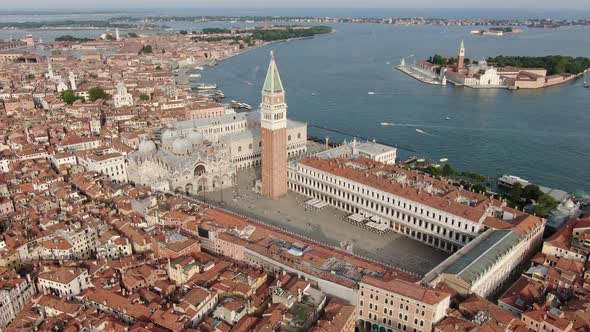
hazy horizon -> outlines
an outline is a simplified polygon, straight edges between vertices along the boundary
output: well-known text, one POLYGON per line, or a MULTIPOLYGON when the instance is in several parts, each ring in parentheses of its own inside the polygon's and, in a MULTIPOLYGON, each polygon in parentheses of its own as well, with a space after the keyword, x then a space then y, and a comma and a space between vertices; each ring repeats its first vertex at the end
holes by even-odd
POLYGON ((447 0, 442 6, 440 1, 434 0, 418 0, 411 2, 395 0, 368 0, 361 3, 354 0, 286 0, 281 2, 266 0, 253 0, 248 2, 232 0, 217 0, 206 3, 187 0, 171 0, 166 2, 165 8, 160 0, 128 0, 124 1, 106 0, 99 2, 76 2, 65 0, 58 0, 49 2, 45 0, 24 0, 10 2, 4 5, 0 12, 15 11, 53 11, 66 10, 70 11, 105 10, 111 11, 116 10, 171 10, 184 8, 191 9, 232 9, 236 8, 257 10, 264 9, 275 9, 302 8, 311 9, 315 8, 328 9, 332 8, 337 9, 349 8, 370 9, 410 9, 414 10, 427 9, 455 9, 508 10, 512 9, 536 11, 553 10, 578 10, 589 11, 587 0, 563 0, 559 1, 549 0, 497 0, 492 4, 487 1, 461 0, 447 0))

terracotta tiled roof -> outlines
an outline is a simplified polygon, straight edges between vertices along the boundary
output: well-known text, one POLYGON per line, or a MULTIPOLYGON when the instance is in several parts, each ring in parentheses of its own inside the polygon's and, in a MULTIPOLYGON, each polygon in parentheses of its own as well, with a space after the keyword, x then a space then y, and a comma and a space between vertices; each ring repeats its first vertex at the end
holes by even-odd
POLYGON ((417 284, 412 283, 399 279, 393 279, 389 281, 368 276, 364 276, 360 282, 394 293, 431 305, 437 304, 449 298, 449 294, 438 290, 434 290, 417 284))

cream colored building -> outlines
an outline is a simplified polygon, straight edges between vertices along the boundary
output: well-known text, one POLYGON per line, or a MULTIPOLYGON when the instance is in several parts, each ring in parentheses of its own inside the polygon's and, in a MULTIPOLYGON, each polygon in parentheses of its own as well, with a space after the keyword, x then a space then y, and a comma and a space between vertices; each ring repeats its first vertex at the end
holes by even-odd
POLYGON ((359 297, 357 310, 358 314, 358 324, 369 331, 382 331, 391 332, 395 331, 416 332, 431 332, 434 324, 444 318, 450 305, 450 295, 441 291, 431 289, 399 279, 387 281, 365 275, 359 284, 359 297))
MULTIPOLYGON (((156 190, 180 192, 193 194, 234 186, 236 170, 261 165, 261 156, 260 113, 254 112, 224 115, 220 117, 193 120, 174 123, 160 132, 154 132, 154 141, 148 140, 141 143, 138 151, 128 155, 129 179, 133 182, 149 186, 156 190)), ((307 133, 307 124, 289 120, 287 134, 287 152, 289 157, 295 157, 306 153, 307 133)))
POLYGON ((126 106, 132 106, 134 102, 133 103, 133 98, 132 94, 127 91, 127 88, 124 82, 120 82, 116 84, 116 92, 113 96, 113 101, 115 109, 116 108, 118 108, 126 106))
POLYGON ((196 274, 201 272, 201 264, 193 258, 189 256, 183 256, 172 260, 168 259, 167 273, 170 280, 174 282, 178 285, 182 285, 185 283, 196 274))
POLYGON ((436 248, 449 252, 453 252, 464 246, 485 229, 483 222, 487 217, 502 213, 503 206, 498 202, 488 206, 489 200, 486 196, 461 190, 438 181, 408 172, 394 166, 372 161, 364 157, 352 156, 351 160, 322 155, 304 159, 289 165, 289 189, 305 196, 320 199, 332 206, 351 214, 358 214, 379 224, 385 225, 387 229, 413 238, 436 248))
POLYGON ((25 278, 21 278, 12 270, 2 270, 0 277, 0 329, 4 328, 13 320, 14 320, 23 307, 28 304, 31 299, 36 292, 35 286, 28 276, 25 278))
POLYGON ((90 151, 84 151, 76 153, 78 164, 84 167, 89 171, 95 171, 108 177, 112 181, 123 183, 128 181, 127 165, 124 156, 113 148, 107 148, 103 149, 97 149, 90 151))
POLYGON ((40 291, 46 290, 61 297, 71 298, 79 294, 90 286, 90 280, 88 272, 86 269, 73 267, 67 267, 64 266, 60 267, 46 267, 45 271, 39 274, 37 283, 40 291))
POLYGON ((224 143, 207 141, 199 131, 181 131, 173 129, 168 129, 162 134, 158 146, 151 140, 142 141, 138 150, 127 156, 129 171, 129 180, 135 183, 148 186, 155 190, 168 191, 190 194, 196 194, 204 192, 234 186, 236 169, 232 164, 229 155, 229 148, 224 143))

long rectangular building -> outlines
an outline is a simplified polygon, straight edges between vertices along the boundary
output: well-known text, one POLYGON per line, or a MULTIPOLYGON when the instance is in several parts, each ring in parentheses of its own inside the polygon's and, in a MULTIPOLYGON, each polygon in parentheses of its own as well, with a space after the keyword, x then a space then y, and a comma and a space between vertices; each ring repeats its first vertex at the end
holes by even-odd
POLYGON ((509 229, 489 229, 466 246, 444 261, 428 273, 422 281, 433 288, 440 283, 444 283, 462 295, 478 294, 483 297, 488 297, 497 294, 514 274, 519 272, 521 267, 528 262, 528 258, 541 246, 544 224, 538 217, 528 216, 520 220, 516 226, 509 229))
POLYGON ((319 199, 339 209, 352 214, 361 214, 368 219, 386 226, 392 230, 447 252, 455 252, 488 228, 507 228, 518 218, 527 214, 507 207, 505 202, 491 198, 483 194, 472 192, 423 175, 361 156, 352 156, 348 158, 332 158, 310 157, 290 164, 288 175, 290 190, 306 196, 319 199))

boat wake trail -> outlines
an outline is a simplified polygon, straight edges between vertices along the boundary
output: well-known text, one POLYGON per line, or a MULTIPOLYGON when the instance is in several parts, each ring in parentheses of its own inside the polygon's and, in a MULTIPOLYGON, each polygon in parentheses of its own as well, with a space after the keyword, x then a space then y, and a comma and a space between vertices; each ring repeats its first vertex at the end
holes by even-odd
POLYGON ((429 136, 435 136, 437 135, 431 134, 429 133, 417 128, 416 131, 416 133, 429 136))
POLYGON ((438 134, 433 134, 431 131, 427 132, 420 128, 437 128, 442 127, 444 126, 428 125, 420 124, 398 123, 383 122, 382 121, 381 126, 389 126, 404 127, 415 128, 416 133, 429 136, 441 136, 437 133, 438 134))

